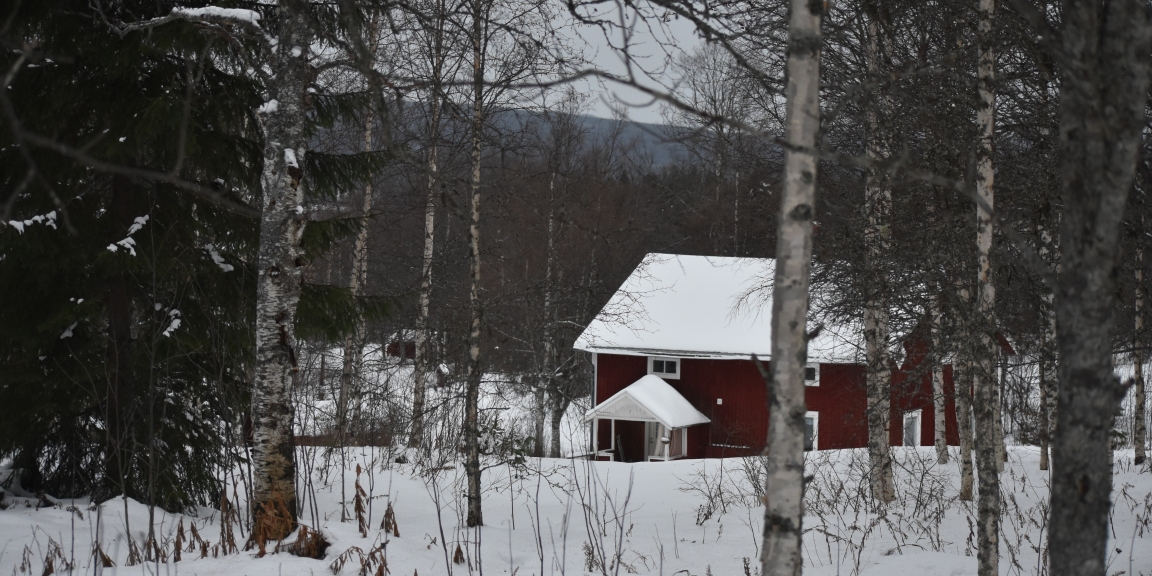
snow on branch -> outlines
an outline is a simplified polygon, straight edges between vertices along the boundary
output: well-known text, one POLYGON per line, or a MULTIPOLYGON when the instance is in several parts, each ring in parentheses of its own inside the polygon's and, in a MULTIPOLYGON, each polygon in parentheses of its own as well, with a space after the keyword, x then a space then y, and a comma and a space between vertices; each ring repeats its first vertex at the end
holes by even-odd
POLYGON ((6 223, 22 235, 25 228, 37 224, 44 224, 54 229, 57 229, 56 221, 57 215, 57 211, 52 211, 44 215, 38 215, 22 221, 13 220, 6 223))
POLYGON ((167 329, 163 331, 162 335, 166 337, 170 337, 172 333, 180 327, 181 323, 181 314, 178 309, 174 309, 169 312, 169 317, 171 317, 171 321, 167 329))
POLYGON ((214 263, 221 268, 224 272, 229 272, 234 270, 234 267, 226 262, 226 261, 213 244, 207 244, 205 247, 214 263))
POLYGON ((226 8, 208 6, 200 8, 174 8, 169 15, 129 24, 125 24, 119 27, 119 34, 155 27, 177 20, 194 22, 217 23, 228 22, 245 24, 260 29, 260 14, 254 10, 226 8))
POLYGON ((230 20, 248 23, 254 25, 258 25, 261 18, 260 14, 255 11, 246 9, 224 8, 212 6, 191 9, 187 8, 173 8, 172 14, 177 15, 189 20, 198 19, 217 19, 230 20))
POLYGON ((129 252, 131 256, 137 256, 134 248, 136 244, 131 235, 138 231, 148 222, 149 216, 145 215, 134 219, 133 224, 129 227, 126 238, 107 246, 108 251, 117 252, 120 247, 129 252))

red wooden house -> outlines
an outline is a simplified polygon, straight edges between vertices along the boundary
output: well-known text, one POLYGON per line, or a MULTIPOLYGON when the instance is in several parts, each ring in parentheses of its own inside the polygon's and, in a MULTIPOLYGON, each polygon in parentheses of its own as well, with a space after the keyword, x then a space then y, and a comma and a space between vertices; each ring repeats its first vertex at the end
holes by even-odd
MULTIPOLYGON (((630 461, 753 455, 762 451, 766 442, 768 417, 766 386, 751 358, 752 354, 769 363, 771 299, 769 293, 775 265, 772 259, 733 258, 648 254, 577 340, 574 348, 592 353, 594 368, 594 406, 585 416, 592 426, 593 443, 598 458, 630 461)), ((865 372, 861 331, 858 326, 827 326, 809 344, 809 364, 806 370, 807 433, 806 448, 816 450, 865 447, 867 443, 865 372)), ((914 337, 906 341, 904 363, 893 370, 891 444, 933 446, 934 414, 927 339, 914 337)), ((946 436, 950 444, 958 445, 950 366, 942 368, 947 399, 946 436)))

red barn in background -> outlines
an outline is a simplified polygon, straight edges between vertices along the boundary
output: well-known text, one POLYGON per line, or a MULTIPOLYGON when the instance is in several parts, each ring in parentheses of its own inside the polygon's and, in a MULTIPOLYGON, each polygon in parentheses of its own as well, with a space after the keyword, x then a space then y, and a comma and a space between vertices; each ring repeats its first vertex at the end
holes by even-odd
MULTIPOLYGON (((594 406, 587 414, 597 458, 630 461, 756 455, 765 445, 769 418, 765 383, 752 359, 754 354, 768 364, 770 343, 771 287, 775 264, 772 259, 734 258, 649 254, 579 337, 574 347, 591 353, 595 369, 594 406)), ((826 326, 809 343, 809 364, 806 370, 806 448, 815 450, 867 447, 865 370, 860 326, 826 326)), ((934 410, 928 337, 919 329, 904 344, 905 356, 902 366, 893 367, 891 444, 928 447, 934 444, 934 410)), ((950 445, 958 445, 951 368, 943 365, 947 440, 950 445)))

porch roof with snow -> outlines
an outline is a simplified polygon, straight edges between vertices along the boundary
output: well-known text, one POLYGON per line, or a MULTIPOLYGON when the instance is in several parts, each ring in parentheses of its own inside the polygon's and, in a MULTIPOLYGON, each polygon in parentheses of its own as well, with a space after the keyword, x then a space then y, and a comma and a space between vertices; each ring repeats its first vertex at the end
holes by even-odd
POLYGON ((586 413, 585 422, 596 418, 603 419, 651 421, 662 423, 668 430, 709 423, 710 419, 700 412, 676 390, 661 378, 653 375, 646 375, 617 393, 586 413))
MULTIPOLYGON (((576 350, 627 355, 743 359, 754 354, 765 360, 770 359, 772 302, 771 289, 774 276, 774 259, 697 256, 649 253, 574 343, 576 350)), ((859 363, 863 360, 862 331, 859 326, 825 326, 809 343, 808 356, 810 362, 859 363)), ((810 319, 809 330, 817 324, 810 319)))

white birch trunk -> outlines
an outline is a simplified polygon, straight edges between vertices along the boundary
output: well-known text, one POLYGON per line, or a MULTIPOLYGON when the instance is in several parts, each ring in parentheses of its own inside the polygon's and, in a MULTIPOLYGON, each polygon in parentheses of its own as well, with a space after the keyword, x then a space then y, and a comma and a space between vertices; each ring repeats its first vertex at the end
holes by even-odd
MULTIPOLYGON (((1053 411, 1054 407, 1055 376, 1053 347, 1056 341, 1055 317, 1052 311, 1054 294, 1046 287, 1042 297, 1045 303, 1044 323, 1045 327, 1041 334, 1038 368, 1040 404, 1040 457, 1039 466, 1040 470, 1049 470, 1050 441, 1052 437, 1055 418, 1053 411)), ((1042 223, 1039 227, 1039 255, 1044 262, 1052 262, 1049 247, 1052 243, 1051 235, 1042 223)))
POLYGON ((972 501, 974 486, 972 400, 972 376, 971 343, 973 339, 970 320, 966 312, 971 309, 972 303, 971 291, 963 280, 957 280, 957 293, 960 304, 965 313, 957 314, 959 319, 957 340, 961 345, 957 347, 954 368, 954 384, 956 399, 956 416, 960 443, 959 456, 961 463, 961 485, 958 498, 963 501, 972 501))
POLYGON ((998 384, 995 390, 996 395, 994 404, 995 410, 995 415, 994 419, 997 456, 997 471, 1003 473, 1005 463, 1007 462, 1006 441, 1004 429, 1003 408, 1003 391, 1007 389, 1008 376, 1010 372, 1010 361, 1007 353, 996 340, 995 344, 999 355, 999 375, 998 384))
POLYGON ((1058 421, 1052 447, 1052 479, 1049 533, 1050 567, 1052 576, 1099 576, 1107 573, 1113 488, 1113 463, 1108 452, 1112 422, 1126 391, 1114 375, 1112 363, 1116 280, 1115 271, 1120 253, 1119 232, 1138 160, 1142 155, 1152 34, 1147 4, 1136 1, 1065 0, 1061 9, 1060 144, 1060 175, 1064 210, 1061 216, 1060 261, 1055 301, 1058 333, 1058 421))
MULTIPOLYGON (((547 223, 546 270, 543 305, 543 317, 544 321, 543 332, 544 340, 543 385, 549 397, 549 403, 553 408, 561 403, 556 386, 556 370, 554 336, 555 315, 554 310, 554 297, 555 287, 554 278, 555 256, 555 183, 557 174, 554 170, 550 176, 547 223)), ((552 457, 559 457, 559 438, 557 434, 560 422, 555 422, 556 416, 553 412, 552 417, 553 422, 551 440, 548 454, 552 457)), ((540 407, 541 437, 543 430, 543 423, 547 407, 542 403, 540 407)))
POLYGON ((947 465, 949 458, 946 431, 946 399, 944 386, 943 356, 941 352, 941 341, 940 334, 942 323, 942 313, 938 299, 934 299, 932 311, 931 337, 932 361, 933 404, 934 412, 934 441, 937 453, 938 463, 947 465))
POLYGON ((990 257, 993 238, 992 210, 994 206, 994 181, 993 160, 995 105, 995 56, 991 43, 992 26, 995 10, 995 0, 978 0, 978 62, 977 79, 979 100, 976 115, 978 141, 977 148, 976 193, 986 206, 977 204, 977 231, 978 277, 975 312, 978 346, 973 356, 974 401, 976 426, 975 443, 979 486, 977 530, 978 572, 979 576, 994 576, 998 575, 1000 506, 999 470, 1001 465, 998 449, 1001 441, 996 438, 998 401, 995 359, 997 346, 994 336, 995 289, 991 275, 990 257))
POLYGON ((292 375, 297 369, 295 352, 294 321, 299 298, 303 264, 300 244, 305 224, 297 212, 303 202, 303 170, 307 141, 304 96, 309 79, 307 55, 310 38, 305 17, 294 9, 291 2, 280 3, 279 43, 270 63, 275 81, 269 87, 269 98, 278 104, 263 115, 264 163, 261 179, 262 209, 258 263, 255 382, 252 399, 253 441, 252 449, 254 518, 258 526, 266 526, 264 537, 281 539, 293 529, 296 517, 293 416, 290 394, 292 375), (288 512, 290 522, 274 522, 270 519, 282 508, 288 512))
POLYGON ((783 190, 779 218, 772 318, 771 375, 768 392, 770 413, 766 461, 765 518, 761 558, 763 576, 800 576, 802 569, 801 547, 802 543, 805 390, 804 375, 807 353, 807 323, 820 120, 819 95, 819 65, 823 3, 806 0, 791 0, 786 97, 786 142, 783 190))
POLYGON ((467 513, 466 524, 471 527, 483 525, 481 502, 481 471, 479 461, 479 441, 478 398, 482 375, 480 359, 482 308, 480 293, 481 286, 480 231, 481 172, 484 118, 483 98, 484 92, 484 3, 480 0, 473 0, 472 22, 473 76, 472 80, 473 102, 471 126, 472 138, 471 163, 469 241, 470 283, 469 297, 471 321, 468 342, 469 359, 466 380, 464 426, 467 513))
POLYGON ((430 300, 432 285, 432 272, 434 255, 436 196, 439 185, 439 165, 438 161, 442 111, 440 106, 443 87, 443 69, 445 64, 444 43, 446 16, 444 1, 440 0, 437 6, 432 52, 432 66, 429 105, 428 179, 425 202, 424 235, 420 288, 418 298, 419 315, 417 321, 416 346, 413 376, 413 397, 409 447, 422 447, 424 434, 427 375, 430 370, 435 370, 431 361, 429 337, 430 300))
MULTIPOLYGON (((349 405, 353 397, 359 398, 358 382, 360 377, 363 360, 363 350, 366 326, 362 315, 356 319, 355 330, 344 339, 343 360, 337 411, 338 436, 341 446, 345 446, 351 425, 349 419, 349 405)), ((350 284, 350 292, 354 297, 359 296, 366 281, 367 267, 367 243, 373 198, 372 184, 368 183, 365 187, 358 233, 354 244, 350 284)), ((362 148, 366 152, 371 150, 374 118, 370 111, 367 115, 362 148)))
MULTIPOLYGON (((1135 422, 1133 440, 1135 451, 1135 465, 1142 465, 1146 458, 1147 431, 1146 410, 1146 395, 1143 371, 1143 336, 1144 324, 1143 315, 1144 299, 1143 270, 1144 250, 1141 242, 1136 251, 1136 263, 1135 280, 1136 284, 1134 310, 1134 327, 1135 337, 1133 354, 1135 398, 1134 416, 1135 422)), ((1144 219, 1141 217, 1141 230, 1143 230, 1144 219)))
MULTIPOLYGON (((876 169, 870 169, 867 174, 864 209, 867 220, 864 236, 868 259, 867 268, 872 277, 863 315, 867 371, 866 381, 867 397, 868 443, 870 463, 870 479, 873 498, 880 504, 891 502, 895 496, 890 446, 891 400, 891 365, 888 346, 890 337, 887 276, 886 272, 891 205, 891 191, 886 174, 876 169)), ((884 95, 876 95, 871 99, 866 112, 868 135, 866 154, 869 160, 875 161, 887 156, 887 148, 881 133, 878 109, 884 102, 884 95)), ((874 80, 880 76, 880 26, 875 14, 868 14, 867 66, 869 79, 874 80)))

